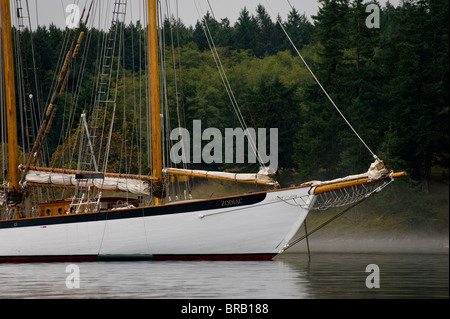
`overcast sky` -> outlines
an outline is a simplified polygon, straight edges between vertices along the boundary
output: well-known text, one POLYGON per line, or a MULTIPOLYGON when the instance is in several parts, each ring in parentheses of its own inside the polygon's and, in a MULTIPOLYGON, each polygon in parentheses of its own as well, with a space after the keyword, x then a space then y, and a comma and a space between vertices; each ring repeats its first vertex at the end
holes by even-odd
MULTIPOLYGON (((276 14, 279 14, 285 22, 292 5, 298 11, 305 14, 308 17, 317 13, 319 6, 318 0, 209 0, 209 4, 207 0, 162 0, 163 4, 169 3, 171 13, 176 16, 177 12, 179 16, 185 25, 194 25, 199 18, 199 14, 205 14, 209 9, 210 4, 215 17, 219 20, 226 17, 234 24, 244 6, 249 10, 251 14, 254 14, 258 4, 262 4, 275 21, 276 14)), ((66 18, 70 14, 65 12, 67 7, 71 4, 77 4, 81 11, 84 6, 89 5, 91 0, 30 0, 26 1, 21 1, 23 8, 24 16, 26 13, 25 7, 28 2, 32 27, 34 30, 38 22, 41 25, 48 25, 52 23, 62 28, 66 26, 66 18)), ((127 15, 127 21, 141 19, 145 11, 142 0, 128 0, 127 15)), ((101 5, 98 10, 106 12, 112 12, 112 0, 100 0, 101 5)), ((400 0, 389 0, 394 5, 398 5, 400 0)), ((11 1, 12 10, 14 13, 15 7, 15 1, 11 1)), ((98 21, 94 26, 99 27, 104 22, 98 21)), ((163 11, 167 13, 167 6, 164 5, 163 11)), ((380 3, 384 4, 387 0, 381 0, 380 3)), ((13 23, 17 25, 17 20, 13 19, 13 23)))

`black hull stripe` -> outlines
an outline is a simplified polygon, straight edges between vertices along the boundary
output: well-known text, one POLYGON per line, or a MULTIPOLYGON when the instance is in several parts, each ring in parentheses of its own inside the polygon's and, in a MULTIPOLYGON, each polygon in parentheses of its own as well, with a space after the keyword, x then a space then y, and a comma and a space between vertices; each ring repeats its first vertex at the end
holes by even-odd
POLYGON ((231 208, 250 205, 258 203, 262 201, 266 198, 266 193, 260 193, 227 197, 216 199, 184 202, 158 206, 154 206, 117 210, 113 210, 89 213, 73 214, 69 214, 60 216, 42 217, 20 219, 12 220, 0 221, 0 229, 23 227, 41 226, 63 224, 108 220, 112 220, 134 218, 174 214, 187 213, 198 211, 212 210, 216 209, 231 208))

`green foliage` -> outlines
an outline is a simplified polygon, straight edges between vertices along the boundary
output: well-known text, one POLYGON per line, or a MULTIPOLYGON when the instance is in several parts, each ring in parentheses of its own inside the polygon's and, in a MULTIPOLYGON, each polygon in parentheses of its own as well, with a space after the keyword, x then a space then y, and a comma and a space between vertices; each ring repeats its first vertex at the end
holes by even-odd
MULTIPOLYGON (((379 157, 387 160, 394 170, 406 170, 426 190, 433 166, 440 165, 448 170, 449 127, 448 100, 448 1, 430 0, 405 1, 403 5, 396 8, 389 4, 381 10, 380 29, 368 29, 365 24, 367 3, 360 0, 321 0, 319 12, 312 22, 293 9, 283 25, 324 87, 356 130, 379 157)), ((365 171, 372 160, 370 153, 361 144, 309 74, 276 21, 271 20, 263 6, 257 6, 255 14, 244 8, 234 26, 227 18, 217 22, 209 13, 192 28, 172 18, 164 20, 164 31, 167 104, 170 108, 167 130, 181 125, 191 130, 193 120, 202 120, 202 127, 233 128, 240 126, 204 35, 205 22, 213 39, 234 94, 249 127, 277 127, 279 131, 279 166, 287 171, 295 170, 289 181, 296 183, 313 179, 326 179, 365 171)), ((145 28, 138 22, 124 28, 125 50, 122 57, 125 70, 111 87, 118 92, 118 118, 115 126, 111 168, 125 167, 130 172, 147 172, 147 163, 137 163, 134 156, 126 159, 122 155, 125 150, 136 155, 142 151, 138 146, 146 132, 143 116, 135 107, 137 98, 146 98, 146 61, 139 53, 146 44, 145 28), (139 129, 133 128, 138 123, 139 129)), ((68 31, 63 31, 52 26, 39 28, 31 34, 26 30, 22 33, 23 44, 33 40, 38 68, 36 79, 41 91, 35 93, 45 106, 57 68, 57 62, 68 31)), ((98 69, 96 51, 105 31, 89 30, 91 36, 83 87, 78 94, 78 113, 91 104, 96 73, 98 69)), ((49 140, 50 153, 63 138, 68 142, 74 137, 61 134, 68 112, 59 115, 49 140)), ((78 80, 70 78, 68 92, 57 101, 61 105, 70 104, 74 96, 72 91, 78 80)), ((24 48, 27 63, 32 63, 31 48, 28 43, 24 48)), ((81 63, 79 58, 73 65, 75 72, 81 63)), ((62 148, 53 156, 62 158, 62 148)))
POLYGON ((392 152, 406 161, 406 165, 410 168, 413 178, 420 181, 423 189, 427 191, 427 185, 431 175, 431 168, 435 165, 440 165, 448 167, 448 143, 449 121, 448 113, 449 97, 448 37, 449 33, 448 18, 449 6, 448 1, 430 1, 409 1, 399 8, 388 7, 385 12, 385 20, 390 21, 391 27, 381 40, 381 45, 389 49, 379 52, 381 75, 385 81, 381 88, 383 104, 387 106, 386 110, 388 117, 386 124, 395 129, 397 137, 390 145, 392 152))

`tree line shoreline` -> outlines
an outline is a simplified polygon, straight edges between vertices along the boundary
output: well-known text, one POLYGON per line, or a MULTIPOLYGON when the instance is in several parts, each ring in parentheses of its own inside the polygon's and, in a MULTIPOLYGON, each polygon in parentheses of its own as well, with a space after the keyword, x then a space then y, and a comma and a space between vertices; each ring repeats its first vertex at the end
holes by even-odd
MULTIPOLYGON (((406 170, 414 183, 418 183, 424 192, 428 191, 430 181, 437 178, 448 185, 448 77, 448 1, 410 0, 397 7, 387 4, 380 12, 380 28, 367 28, 365 24, 367 3, 359 0, 321 0, 318 14, 310 21, 293 8, 283 25, 328 92, 379 157, 385 160, 396 170, 406 170), (441 174, 432 174, 439 167, 441 174)), ((224 66, 242 111, 249 119, 249 127, 277 127, 279 131, 279 166, 284 173, 293 169, 298 180, 327 179, 367 169, 372 158, 348 129, 302 64, 277 23, 270 18, 261 4, 253 14, 244 8, 234 26, 226 19, 217 22, 209 13, 204 19, 217 48, 224 57, 224 66)), ((231 116, 229 102, 217 72, 200 21, 193 27, 185 27, 181 21, 165 19, 163 35, 167 53, 174 49, 183 66, 171 60, 171 54, 167 54, 167 63, 176 65, 175 70, 167 70, 168 104, 176 105, 179 98, 188 128, 194 120, 200 119, 205 127, 239 127, 238 121, 231 116), (178 38, 174 41, 169 30, 177 31, 178 38), (176 94, 176 85, 182 83, 183 91, 176 94), (171 80, 169 76, 176 72, 179 79, 171 80)), ((39 28, 31 33, 27 29, 20 35, 24 55, 30 54, 31 48, 28 40, 33 39, 35 57, 27 56, 25 61, 35 61, 38 68, 36 80, 40 85, 42 105, 49 93, 65 31, 52 26, 39 28)), ((139 22, 123 27, 125 46, 133 49, 124 50, 125 82, 140 80, 145 74, 145 59, 140 59, 137 52, 145 43, 144 29, 139 22)), ((93 83, 98 43, 103 31, 89 30, 92 34, 91 48, 86 63, 87 83, 93 83)), ((49 148, 53 154, 60 139, 61 124, 56 124, 49 139, 49 148)), ((87 89, 80 91, 78 110, 91 103, 91 92, 87 89)), ((134 92, 125 90, 117 96, 127 104, 134 92)), ((60 114, 54 123, 62 123, 64 115, 60 114)), ((211 169, 231 168, 217 165, 211 169)), ((176 116, 171 119, 176 127, 176 116)), ((74 84, 75 79, 70 79, 69 85, 74 84)), ((115 83, 118 89, 123 83, 115 83)))

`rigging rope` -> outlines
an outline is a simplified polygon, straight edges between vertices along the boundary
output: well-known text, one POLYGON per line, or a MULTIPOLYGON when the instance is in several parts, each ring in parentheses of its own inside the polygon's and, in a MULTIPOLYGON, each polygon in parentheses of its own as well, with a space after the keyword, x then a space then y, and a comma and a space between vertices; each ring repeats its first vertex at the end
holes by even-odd
MULTIPOLYGON (((378 158, 374 153, 368 146, 360 136, 349 122, 330 96, 315 75, 301 54, 284 27, 281 21, 277 18, 275 19, 283 31, 296 52, 312 76, 323 92, 338 112, 347 124, 362 143, 372 155, 376 159, 378 158)), ((266 2, 273 15, 276 16, 268 1, 266 0, 266 2)))
POLYGON ((314 233, 330 223, 346 213, 367 199, 375 194, 379 192, 385 187, 395 180, 391 176, 391 178, 388 182, 381 185, 372 191, 368 193, 362 198, 346 208, 342 211, 329 219, 315 228, 310 232, 292 241, 285 245, 281 251, 278 253, 281 253, 285 251, 301 241, 306 238, 307 238, 314 233))
MULTIPOLYGON (((178 125, 178 130, 186 126, 183 100, 181 98, 183 94, 182 78, 180 41, 179 28, 178 1, 175 2, 176 7, 172 10, 171 1, 165 0, 165 14, 161 5, 159 19, 161 27, 160 35, 161 75, 163 103, 164 113, 164 126, 163 124, 164 140, 163 147, 165 148, 163 160, 164 167, 173 167, 175 163, 169 163, 171 149, 174 142, 170 139, 171 125, 169 108, 171 103, 175 104, 176 113, 176 117, 178 125), (169 66, 172 69, 173 75, 174 94, 173 95, 174 102, 169 97, 169 83, 167 78, 169 66), (176 13, 174 18, 173 10, 176 13)), ((191 187, 189 179, 185 179, 183 182, 178 181, 166 184, 166 193, 169 194, 169 201, 171 201, 170 192, 173 191, 176 199, 177 200, 182 193, 187 200, 186 194, 191 192, 191 187)), ((183 152, 184 157, 180 164, 184 169, 188 169, 190 161, 185 157, 190 155, 183 152)))
MULTIPOLYGON (((227 77, 221 61, 211 34, 206 20, 203 18, 205 16, 200 5, 200 11, 202 11, 201 15, 196 2, 195 1, 196 8, 199 16, 203 22, 203 29, 209 46, 223 83, 228 94, 230 99, 230 101, 237 116, 241 126, 244 132, 248 132, 248 128, 246 124, 245 120, 240 110, 239 106, 227 77)), ((266 169, 266 167, 258 151, 255 143, 251 135, 252 134, 246 134, 248 138, 250 146, 251 146, 261 167, 266 169)), ((212 13, 213 17, 214 15, 213 11, 212 13)))
POLYGON ((308 233, 288 243, 279 253, 285 252, 287 250, 306 238, 307 238, 315 232, 319 230, 325 226, 338 218, 367 199, 370 196, 366 197, 365 197, 359 201, 348 207, 342 211, 318 226, 308 233))

